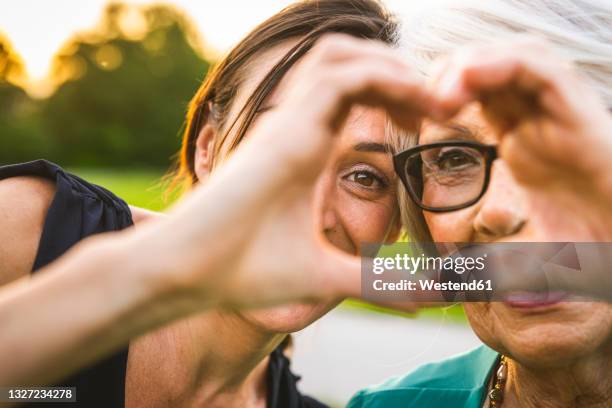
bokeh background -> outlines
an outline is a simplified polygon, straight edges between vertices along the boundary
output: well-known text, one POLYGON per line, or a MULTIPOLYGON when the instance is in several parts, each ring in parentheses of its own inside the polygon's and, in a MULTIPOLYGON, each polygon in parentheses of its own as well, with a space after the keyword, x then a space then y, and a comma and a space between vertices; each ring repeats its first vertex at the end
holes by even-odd
MULTIPOLYGON (((139 1, 108 2, 104 0, 22 0, 0 3, 0 165, 46 158, 91 181, 107 187, 131 204, 161 211, 178 198, 176 194, 166 195, 163 181, 179 148, 184 116, 188 102, 215 61, 255 25, 287 5, 291 1, 261 0, 255 2, 232 0, 217 2, 201 0, 179 0, 159 2, 139 1)), ((426 310, 415 317, 348 301, 319 321, 296 335, 294 366, 296 372, 302 375, 301 389, 335 406, 343 406, 356 389, 408 371, 421 364, 466 350, 479 343, 468 327, 461 307, 426 310)), ((405 20, 419 12, 421 5, 401 0, 388 0, 387 6, 405 20)))
MULTIPOLYGON (((217 55, 214 49, 207 50, 197 27, 185 12, 172 5, 111 3, 99 7, 97 20, 87 29, 64 33, 65 37, 45 62, 44 57, 49 52, 36 43, 46 36, 46 29, 22 17, 20 23, 36 41, 31 44, 24 40, 24 52, 11 42, 11 31, 18 39, 23 35, 21 30, 8 29, 0 34, 0 164, 45 158, 110 187, 134 204, 160 210, 166 203, 159 199, 161 186, 151 189, 168 168, 180 144, 180 136, 186 105, 217 55)), ((70 8, 66 8, 64 18, 72 18, 70 8)), ((29 13, 37 9, 21 6, 29 13)), ((54 20, 51 15, 44 20, 54 20)), ((52 21, 61 25, 64 21, 52 21)))

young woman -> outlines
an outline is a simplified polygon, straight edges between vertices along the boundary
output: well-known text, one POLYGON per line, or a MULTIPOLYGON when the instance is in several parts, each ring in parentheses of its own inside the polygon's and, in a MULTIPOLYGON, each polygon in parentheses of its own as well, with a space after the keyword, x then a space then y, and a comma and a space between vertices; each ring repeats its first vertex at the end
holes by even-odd
MULTIPOLYGON (((95 275, 104 291, 93 288, 77 292, 87 281, 71 281, 76 294, 66 294, 73 304, 49 301, 49 281, 59 285, 50 272, 33 278, 40 299, 12 294, 29 291, 25 280, 8 286, 4 311, 20 315, 19 298, 62 316, 61 327, 42 341, 31 337, 19 344, 18 325, 5 316, 12 325, 3 334, 15 350, 33 350, 26 366, 16 358, 7 359, 6 384, 18 384, 54 381, 126 343, 131 338, 163 323, 204 309, 218 295, 199 282, 202 266, 222 282, 225 309, 183 320, 141 338, 103 362, 82 371, 62 384, 78 385, 78 402, 84 406, 261 406, 298 407, 318 404, 300 395, 279 346, 288 333, 311 323, 339 301, 329 289, 327 302, 244 313, 230 311, 242 306, 283 299, 282 290, 288 289, 285 299, 312 296, 315 287, 358 291, 358 262, 321 245, 325 239, 344 251, 357 255, 360 242, 393 240, 397 234, 393 174, 384 137, 385 115, 372 107, 384 107, 398 123, 410 127, 419 113, 430 109, 430 98, 424 93, 406 63, 384 45, 354 37, 394 43, 395 23, 378 3, 368 0, 330 0, 298 2, 260 25, 223 60, 197 94, 191 106, 183 151, 181 174, 202 185, 180 205, 172 219, 146 222, 134 232, 121 234, 122 251, 134 250, 140 244, 150 251, 143 260, 131 255, 129 264, 155 265, 142 282, 116 273, 110 281, 95 275), (143 319, 142 305, 134 300, 149 288, 181 288, 182 297, 162 290, 148 305, 155 318, 143 319), (304 272, 314 268, 335 273, 313 275, 311 281, 304 272), (329 33, 345 33, 323 40, 311 51, 313 44, 329 33), (350 271, 346 283, 340 283, 342 270, 350 271), (201 245, 201 253, 193 252, 193 245, 201 245), (297 277, 287 275, 294 267, 297 277)), ((50 165, 41 163, 4 170, 2 176, 41 176, 53 179, 57 184, 31 177, 3 180, 4 198, 17 197, 16 201, 2 200, 3 215, 16 208, 18 213, 3 219, 3 231, 19 231, 18 239, 2 239, 4 263, 2 278, 6 283, 50 262, 86 235, 126 227, 133 221, 124 204, 108 193, 50 165)), ((46 312, 27 309, 20 317, 38 319, 49 329, 46 312)), ((98 238, 98 247, 111 245, 115 237, 98 238)))
MULTIPOLYGON (((558 0, 550 2, 491 1, 481 5, 437 10, 407 41, 416 50, 415 61, 432 76, 432 88, 449 121, 441 122, 425 120, 415 138, 399 140, 405 149, 395 157, 400 169, 418 168, 420 172, 399 172, 411 194, 402 193, 404 218, 412 236, 423 242, 612 242, 612 186, 610 182, 612 146, 612 55, 609 4, 558 0), (505 42, 471 44, 464 49, 455 50, 469 42, 505 37, 518 31, 548 37, 550 45, 537 38, 509 39, 505 42), (495 147, 498 155, 491 166, 486 166, 491 145, 495 147), (433 58, 443 56, 444 62, 433 69, 433 58), (450 25, 462 33, 445 31, 450 25), (490 175, 489 187, 483 181, 490 175)), ((612 407, 612 305, 608 302, 578 301, 567 293, 557 292, 546 295, 529 290, 507 294, 502 302, 465 303, 465 310, 474 331, 486 345, 460 356, 424 366, 411 373, 358 393, 349 404, 350 408, 372 407, 612 407)), ((609 271, 601 276, 609 281, 609 271)))
MULTIPOLYGON (((129 406, 150 407, 202 405, 212 407, 292 407, 321 405, 297 393, 295 376, 289 371, 289 362, 283 353, 283 343, 288 333, 300 330, 315 321, 338 303, 338 298, 316 304, 299 304, 258 311, 219 310, 181 321, 133 342, 130 347, 126 400, 129 406)), ((395 23, 379 4, 372 2, 323 1, 297 3, 264 22, 235 47, 208 77, 190 104, 178 178, 188 185, 205 182, 241 142, 250 138, 250 129, 269 112, 285 104, 284 93, 294 79, 294 72, 302 63, 302 57, 324 32, 345 32, 355 36, 379 40, 392 46, 396 33, 395 23)), ((325 169, 315 184, 314 198, 321 208, 320 228, 325 238, 338 248, 352 254, 358 254, 361 242, 394 241, 399 233, 395 201, 394 174, 385 139, 385 113, 372 108, 354 107, 347 115, 346 123, 339 131, 337 144, 330 154, 325 169)), ((279 254, 273 241, 260 249, 272 256, 296 256, 291 253, 279 254)), ((296 143, 290 132, 271 143, 296 143)), ((269 174, 259 173, 244 176, 253 183, 269 174)), ((238 223, 232 233, 243 234, 238 223)), ((320 103, 314 95, 311 104, 320 103)), ((295 263, 307 261, 295 257, 295 263)))

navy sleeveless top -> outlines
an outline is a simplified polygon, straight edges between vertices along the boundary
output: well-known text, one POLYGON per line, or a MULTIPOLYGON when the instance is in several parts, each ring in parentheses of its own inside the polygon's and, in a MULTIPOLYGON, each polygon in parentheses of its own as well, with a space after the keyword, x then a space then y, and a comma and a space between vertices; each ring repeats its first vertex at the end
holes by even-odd
MULTIPOLYGON (((33 273, 58 258, 79 241, 91 235, 104 232, 121 230, 133 225, 131 213, 126 203, 104 188, 91 184, 80 178, 65 172, 56 165, 44 160, 0 167, 0 179, 18 176, 35 176, 44 178, 55 182, 56 192, 48 210, 33 268, 33 273)), ((31 407, 120 407, 124 406, 125 383, 128 349, 127 345, 121 351, 85 369, 56 385, 76 387, 77 403, 32 403, 31 407)))
MULTIPOLYGON (((41 177, 55 182, 56 192, 48 210, 33 268, 33 273, 58 258, 79 241, 94 234, 124 229, 133 225, 132 215, 127 204, 108 190, 88 182, 63 170, 58 166, 44 159, 31 162, 0 167, 0 180, 18 176, 32 176, 41 177)), ((60 382, 56 386, 76 387, 77 403, 36 403, 22 406, 36 408, 46 407, 93 408, 123 408, 125 404, 125 384, 128 353, 129 349, 127 343, 124 348, 115 354, 100 361, 60 382)), ((283 354, 281 346, 271 353, 267 376, 267 408, 326 408, 327 406, 309 397, 302 395, 297 388, 298 377, 291 372, 289 359, 283 354)))

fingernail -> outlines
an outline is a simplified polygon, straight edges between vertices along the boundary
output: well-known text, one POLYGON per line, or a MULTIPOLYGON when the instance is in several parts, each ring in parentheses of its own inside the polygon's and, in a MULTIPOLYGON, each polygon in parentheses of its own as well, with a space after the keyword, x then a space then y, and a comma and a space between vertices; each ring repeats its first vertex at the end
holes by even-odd
POLYGON ((443 77, 436 90, 436 93, 439 99, 445 100, 452 99, 457 91, 458 85, 458 80, 453 76, 447 75, 443 77))

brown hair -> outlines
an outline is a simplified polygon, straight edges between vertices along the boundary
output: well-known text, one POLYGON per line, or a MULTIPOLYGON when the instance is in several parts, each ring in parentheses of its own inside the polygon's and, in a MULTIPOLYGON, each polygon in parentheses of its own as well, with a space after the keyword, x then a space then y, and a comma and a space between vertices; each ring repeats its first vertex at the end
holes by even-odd
POLYGON ((259 25, 229 52, 227 56, 219 62, 207 76, 190 103, 186 118, 186 124, 175 179, 175 185, 179 184, 187 188, 197 181, 194 169, 195 144, 199 133, 204 124, 211 123, 219 130, 213 141, 212 153, 213 163, 218 157, 220 150, 234 127, 239 126, 231 143, 228 147, 228 151, 232 150, 240 143, 265 99, 277 85, 285 74, 313 45, 322 36, 327 33, 345 33, 356 37, 379 40, 395 46, 398 27, 396 22, 378 0, 303 0, 287 7, 259 25), (225 123, 239 87, 247 76, 250 62, 262 52, 282 43, 290 39, 299 39, 298 43, 271 69, 259 84, 231 123, 225 123))

